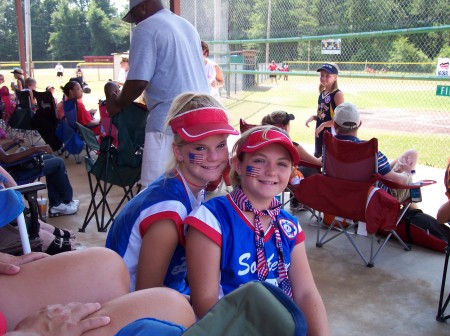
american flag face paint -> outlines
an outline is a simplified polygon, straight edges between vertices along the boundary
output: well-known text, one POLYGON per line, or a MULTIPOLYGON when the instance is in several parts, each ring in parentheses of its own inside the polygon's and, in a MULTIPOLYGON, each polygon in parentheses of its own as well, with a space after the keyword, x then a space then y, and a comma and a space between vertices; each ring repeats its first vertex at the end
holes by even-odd
POLYGON ((195 164, 199 164, 203 163, 203 154, 188 153, 189 158, 189 162, 195 164))
POLYGON ((246 176, 251 177, 256 177, 260 175, 261 170, 262 169, 257 167, 251 166, 247 166, 246 169, 246 176))

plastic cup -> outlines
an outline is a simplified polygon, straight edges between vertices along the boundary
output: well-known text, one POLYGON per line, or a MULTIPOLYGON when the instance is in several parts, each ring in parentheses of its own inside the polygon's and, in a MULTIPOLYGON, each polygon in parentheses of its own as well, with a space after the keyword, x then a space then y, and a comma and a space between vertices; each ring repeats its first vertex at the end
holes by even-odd
POLYGON ((47 208, 47 198, 42 198, 42 197, 37 199, 38 207, 39 212, 40 216, 44 222, 46 220, 47 208))

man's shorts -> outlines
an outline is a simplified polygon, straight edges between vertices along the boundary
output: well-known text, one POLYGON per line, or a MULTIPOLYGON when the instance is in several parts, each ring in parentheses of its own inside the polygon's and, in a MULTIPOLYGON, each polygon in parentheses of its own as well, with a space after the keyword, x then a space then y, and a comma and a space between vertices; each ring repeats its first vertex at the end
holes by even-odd
POLYGON ((173 135, 160 132, 147 132, 145 135, 145 140, 140 183, 144 186, 147 186, 155 180, 166 171, 166 169, 172 157, 173 157, 172 146, 173 135))
POLYGON ((57 72, 57 77, 63 77, 63 72, 57 72))

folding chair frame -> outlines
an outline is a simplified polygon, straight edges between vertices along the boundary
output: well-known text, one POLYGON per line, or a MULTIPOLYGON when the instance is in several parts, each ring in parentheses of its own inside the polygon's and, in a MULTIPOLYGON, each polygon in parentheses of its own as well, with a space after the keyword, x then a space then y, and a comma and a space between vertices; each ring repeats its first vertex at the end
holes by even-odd
POLYGON ((450 292, 444 302, 444 295, 446 284, 446 279, 448 271, 448 266, 450 254, 450 246, 447 246, 445 250, 445 258, 443 272, 441 287, 440 291, 439 302, 438 311, 436 316, 436 320, 440 322, 444 322, 448 319, 450 318, 450 314, 446 315, 445 316, 445 311, 450 301, 450 292))
MULTIPOLYGON (((120 169, 112 157, 110 151, 113 139, 109 136, 101 141, 107 141, 106 148, 108 148, 108 152, 104 154, 106 157, 106 161, 102 169, 106 174, 103 179, 96 176, 90 171, 89 167, 92 168, 95 163, 95 159, 91 156, 91 152, 100 150, 100 146, 96 141, 94 133, 90 130, 78 123, 76 125, 82 136, 86 145, 86 166, 88 173, 88 178, 91 195, 91 201, 89 205, 83 225, 78 232, 84 232, 90 221, 95 217, 98 232, 106 232, 125 200, 129 200, 134 197, 133 188, 140 178, 140 171, 133 179, 132 184, 126 184, 119 173, 117 176, 119 179, 119 183, 125 193, 122 198, 113 211, 108 203, 107 198, 110 191, 115 184, 109 182, 107 166, 111 164, 116 172, 120 169), (97 202, 96 197, 98 191, 101 195, 101 199, 97 202), (105 222, 106 210, 110 218, 105 222), (94 181, 91 175, 95 176, 95 187, 93 184, 94 181), (101 214, 100 219, 98 213, 101 206, 101 214)), ((109 132, 111 131, 112 121, 109 132)), ((138 193, 140 188, 139 186, 138 193)))
MULTIPOLYGON (((327 144, 332 143, 344 148, 334 149, 341 155, 348 155, 354 147, 360 148, 359 143, 334 139, 330 132, 324 133, 323 168, 323 175, 317 175, 309 177, 302 181, 296 192, 296 198, 301 202, 317 210, 339 216, 344 217, 346 225, 336 217, 328 227, 323 221, 322 215, 317 229, 316 247, 320 247, 339 236, 344 234, 365 264, 369 267, 373 267, 376 258, 392 236, 396 238, 407 252, 412 248, 404 242, 395 231, 403 216, 412 203, 410 199, 405 202, 387 230, 386 238, 377 237, 377 241, 381 245, 375 250, 375 233, 371 234, 370 252, 368 256, 364 255, 349 232, 358 225, 358 221, 366 221, 364 204, 368 207, 364 199, 359 198, 361 208, 357 210, 357 218, 347 217, 348 213, 340 200, 348 195, 344 193, 337 196, 333 194, 333 199, 325 200, 324 194, 320 200, 308 198, 312 191, 313 186, 317 195, 324 190, 329 190, 339 183, 340 188, 345 185, 349 186, 350 190, 361 187, 360 192, 368 197, 366 192, 376 181, 380 180, 390 188, 401 189, 415 189, 423 186, 401 186, 383 178, 377 173, 378 149, 376 138, 364 143, 365 157, 363 161, 366 166, 373 165, 373 172, 356 169, 351 169, 353 163, 345 161, 342 165, 341 158, 336 160, 333 156, 327 158, 327 144), (330 171, 330 164, 336 168, 337 172, 330 171), (336 234, 329 236, 333 229, 338 230, 336 234), (330 204, 335 209, 333 214, 329 209, 330 204), (320 234, 325 227, 325 233, 320 234), (320 186, 325 189, 319 190, 320 186), (337 201, 337 197, 342 198, 337 201)), ((379 190, 381 198, 389 199, 390 204, 396 201, 384 191, 379 190)), ((394 212, 389 217, 394 218, 394 212)), ((427 185, 433 181, 422 184, 427 185)))

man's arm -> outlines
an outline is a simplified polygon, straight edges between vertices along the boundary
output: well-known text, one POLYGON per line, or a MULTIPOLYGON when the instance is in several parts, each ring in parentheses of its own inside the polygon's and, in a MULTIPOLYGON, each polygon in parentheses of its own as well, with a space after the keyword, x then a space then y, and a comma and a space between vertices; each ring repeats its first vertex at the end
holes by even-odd
POLYGON ((0 149, 0 162, 6 164, 10 164, 21 160, 27 158, 32 154, 42 152, 50 154, 52 152, 51 148, 47 145, 42 145, 44 146, 38 146, 29 148, 21 152, 10 154, 6 153, 3 149, 4 148, 0 149))
POLYGON ((117 95, 113 95, 106 100, 106 106, 108 113, 111 117, 115 115, 121 111, 123 107, 131 103, 140 96, 145 89, 148 83, 147 81, 139 80, 126 80, 123 87, 121 92, 117 95))

